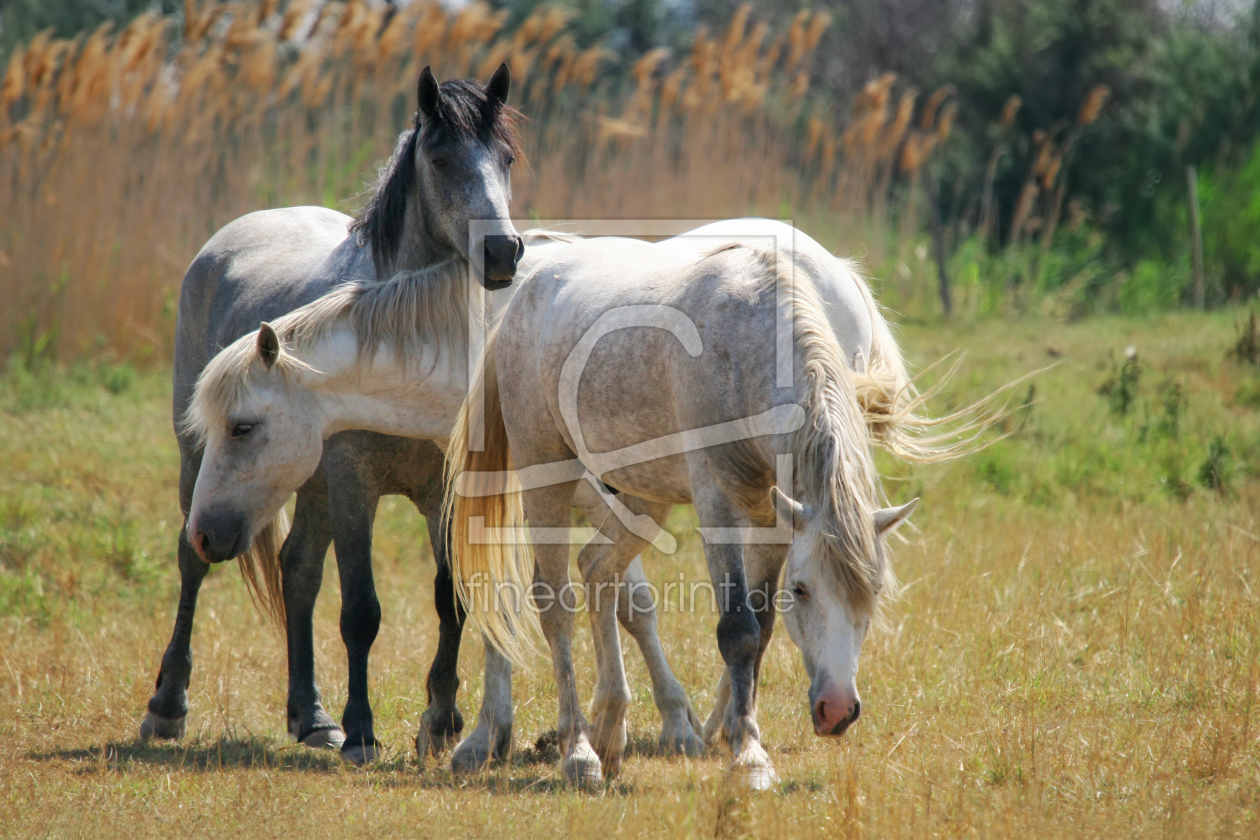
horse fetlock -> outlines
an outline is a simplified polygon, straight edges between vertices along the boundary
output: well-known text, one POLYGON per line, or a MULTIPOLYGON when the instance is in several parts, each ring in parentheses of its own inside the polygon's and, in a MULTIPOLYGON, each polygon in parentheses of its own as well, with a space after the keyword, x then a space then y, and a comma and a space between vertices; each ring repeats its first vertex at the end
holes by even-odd
POLYGON ((462 731, 464 727, 464 722, 461 714, 457 708, 444 706, 430 706, 423 712, 421 720, 423 729, 427 730, 435 755, 457 742, 457 737, 462 731))
POLYGON ((417 755, 422 762, 429 756, 437 756, 458 742, 458 736, 463 728, 463 719, 457 709, 444 710, 436 707, 429 707, 422 716, 421 725, 415 740, 417 755))
POLYGON ((706 753, 706 744, 697 733, 689 719, 685 718, 679 721, 667 721, 663 724, 661 733, 658 743, 658 748, 663 752, 698 757, 706 753))
POLYGON ((142 721, 140 728, 140 739, 147 741, 154 737, 166 740, 178 740, 184 737, 186 729, 186 715, 172 718, 164 717, 149 710, 142 721))
POLYGON ((590 727, 592 734, 591 742, 595 752, 601 757, 605 774, 613 777, 619 769, 627 740, 627 728, 625 719, 623 715, 618 717, 604 716, 594 716, 590 727))
POLYGON ((747 716, 740 716, 728 715, 722 725, 722 731, 723 741, 733 755, 741 755, 747 747, 757 745, 760 739, 759 729, 755 721, 747 716))

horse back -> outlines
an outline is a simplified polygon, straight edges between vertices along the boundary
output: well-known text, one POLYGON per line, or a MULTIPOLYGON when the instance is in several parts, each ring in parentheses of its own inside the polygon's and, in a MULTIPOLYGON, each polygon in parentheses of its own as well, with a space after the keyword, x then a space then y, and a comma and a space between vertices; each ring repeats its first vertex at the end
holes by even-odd
POLYGON ((218 231, 201 250, 186 272, 181 288, 175 340, 173 413, 177 423, 191 398, 197 375, 217 352, 266 320, 274 319, 320 297, 336 285, 371 270, 371 260, 349 234, 350 217, 321 207, 297 207, 254 212, 239 218, 218 231))

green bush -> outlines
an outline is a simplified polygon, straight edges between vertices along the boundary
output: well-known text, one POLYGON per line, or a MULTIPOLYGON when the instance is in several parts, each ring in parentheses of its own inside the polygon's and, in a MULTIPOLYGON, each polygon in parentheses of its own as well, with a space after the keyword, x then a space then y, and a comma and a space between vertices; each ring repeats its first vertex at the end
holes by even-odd
POLYGON ((1158 260, 1140 260, 1130 274, 1121 281, 1118 291, 1119 310, 1125 315, 1143 315, 1173 308, 1182 302, 1191 283, 1189 266, 1181 263, 1173 264, 1158 260))

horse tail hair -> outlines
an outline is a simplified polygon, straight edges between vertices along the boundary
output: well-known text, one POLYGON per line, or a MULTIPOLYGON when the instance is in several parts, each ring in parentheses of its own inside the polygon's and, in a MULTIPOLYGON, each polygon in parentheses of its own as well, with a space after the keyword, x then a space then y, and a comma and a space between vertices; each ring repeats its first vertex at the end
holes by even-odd
POLYGON ((934 417, 925 410, 928 401, 939 395, 961 366, 962 354, 957 354, 937 383, 922 392, 915 386, 918 378, 941 365, 949 356, 928 367, 917 376, 911 377, 890 326, 872 295, 864 278, 855 271, 854 278, 866 302, 872 325, 871 356, 864 371, 856 371, 854 386, 857 399, 873 442, 897 458, 914 463, 929 463, 953 460, 975 453, 1006 437, 1009 432, 990 438, 989 432, 1003 425, 1014 412, 1009 403, 1013 390, 1040 371, 1033 372, 1004 385, 988 395, 944 416, 934 417))
POLYGON ((271 620, 279 630, 284 631, 286 627, 286 612, 283 594, 280 554, 289 526, 283 507, 255 536, 246 552, 239 557, 238 564, 252 602, 257 609, 271 620))
POLYGON ((446 456, 444 519, 450 523, 450 566, 457 596, 490 643, 515 665, 525 665, 536 651, 541 629, 532 599, 533 565, 524 528, 524 513, 520 482, 511 466, 510 451, 499 392, 495 351, 499 332, 495 329, 490 335, 470 392, 458 415, 446 456))

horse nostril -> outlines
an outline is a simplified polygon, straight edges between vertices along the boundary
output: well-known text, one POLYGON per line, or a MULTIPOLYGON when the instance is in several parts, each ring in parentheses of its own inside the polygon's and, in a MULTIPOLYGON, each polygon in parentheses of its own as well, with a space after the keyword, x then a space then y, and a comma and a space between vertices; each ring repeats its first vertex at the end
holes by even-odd
POLYGON ((516 241, 515 256, 514 258, 517 263, 523 256, 525 248, 523 238, 518 236, 515 241, 516 241))
POLYGON ((826 722, 826 706, 825 701, 819 700, 815 706, 814 711, 814 719, 821 724, 826 722))
POLYGON ((859 719, 861 711, 861 705, 860 700, 855 700, 852 712, 850 718, 850 723, 854 723, 859 719))

